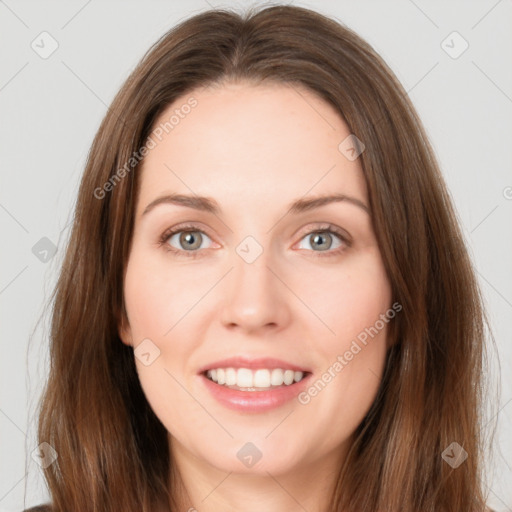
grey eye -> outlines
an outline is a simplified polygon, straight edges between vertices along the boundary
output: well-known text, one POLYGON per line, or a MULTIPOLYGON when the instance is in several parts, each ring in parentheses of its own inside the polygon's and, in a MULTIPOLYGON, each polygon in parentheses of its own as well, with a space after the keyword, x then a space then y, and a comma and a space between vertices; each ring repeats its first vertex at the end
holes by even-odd
MULTIPOLYGON (((341 240, 339 236, 329 231, 318 231, 307 234, 302 240, 309 240, 310 249, 317 248, 318 250, 314 252, 320 252, 328 250, 332 248, 336 249, 336 248, 342 246, 341 241, 337 247, 332 247, 333 242, 333 238, 337 238, 341 240)), ((303 246, 298 248, 304 248, 303 246)), ((309 247, 304 247, 307 249, 309 247)))
POLYGON ((203 241, 205 237, 209 239, 207 235, 198 230, 182 231, 177 232, 170 237, 168 243, 172 245, 171 242, 173 238, 178 237, 178 247, 173 245, 176 249, 188 251, 192 251, 205 247, 201 247, 203 241))

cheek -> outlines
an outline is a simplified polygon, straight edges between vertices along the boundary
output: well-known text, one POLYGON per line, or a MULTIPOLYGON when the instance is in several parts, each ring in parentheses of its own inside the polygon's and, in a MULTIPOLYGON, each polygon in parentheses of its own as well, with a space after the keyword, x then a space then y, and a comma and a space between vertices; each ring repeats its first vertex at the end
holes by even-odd
POLYGON ((206 273, 196 272, 184 272, 180 265, 170 265, 162 249, 162 254, 146 254, 142 251, 136 251, 131 254, 125 279, 124 293, 129 320, 134 338, 138 336, 161 339, 192 309, 198 300, 198 292, 206 288, 211 279, 206 273))
POLYGON ((325 344, 326 352, 330 354, 343 349, 345 345, 367 328, 373 326, 383 313, 391 307, 391 294, 390 285, 378 250, 372 247, 365 251, 357 253, 340 263, 339 268, 324 268, 316 273, 314 281, 306 278, 301 278, 301 287, 303 296, 307 297, 307 304, 324 325, 319 324, 325 344))
POLYGON ((391 308, 391 288, 378 251, 371 250, 343 263, 338 272, 331 272, 315 282, 320 285, 315 293, 310 295, 311 306, 328 327, 315 346, 315 351, 321 354, 322 367, 318 369, 317 379, 306 392, 302 403, 309 403, 322 420, 332 425, 333 420, 340 430, 347 434, 355 429, 367 412, 376 396, 384 368, 387 348, 386 339, 389 324, 395 315, 391 308), (318 292, 321 287, 324 293, 318 292))
POLYGON ((152 409, 166 427, 172 426, 174 430, 185 431, 197 421, 206 423, 197 426, 199 432, 206 430, 208 420, 183 386, 182 373, 189 371, 187 364, 190 354, 196 347, 195 342, 179 343, 174 340, 185 340, 190 325, 188 321, 192 321, 186 314, 198 300, 198 289, 201 285, 200 275, 192 284, 189 278, 191 273, 184 274, 178 265, 171 266, 164 255, 151 254, 137 248, 131 253, 126 274, 124 290, 126 306, 131 330, 135 347, 145 339, 150 339, 160 352, 150 345, 149 351, 151 355, 158 353, 153 362, 147 366, 136 357, 136 364, 138 376, 146 397, 152 409))

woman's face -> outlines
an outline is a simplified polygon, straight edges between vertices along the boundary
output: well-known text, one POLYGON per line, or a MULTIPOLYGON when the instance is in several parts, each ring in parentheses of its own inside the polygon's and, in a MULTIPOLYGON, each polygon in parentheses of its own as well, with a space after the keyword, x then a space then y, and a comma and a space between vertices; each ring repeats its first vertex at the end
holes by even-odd
POLYGON ((200 89, 175 101, 156 122, 143 166, 131 250, 125 276, 124 292, 128 323, 119 328, 123 342, 134 347, 139 378, 149 404, 168 431, 174 456, 212 470, 278 475, 319 464, 337 468, 355 430, 375 398, 384 367, 391 292, 371 222, 366 186, 356 149, 351 150, 350 130, 331 106, 307 90, 282 85, 260 86, 228 84, 216 89, 200 89), (336 195, 347 197, 343 200, 309 203, 313 199, 336 195))

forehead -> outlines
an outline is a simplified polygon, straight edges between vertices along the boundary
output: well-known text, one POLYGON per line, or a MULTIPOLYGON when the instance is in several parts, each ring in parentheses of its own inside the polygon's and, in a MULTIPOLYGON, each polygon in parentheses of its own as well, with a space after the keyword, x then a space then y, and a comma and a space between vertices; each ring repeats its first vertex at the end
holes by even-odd
POLYGON ((154 146, 143 160, 139 213, 150 200, 163 193, 186 193, 215 197, 219 203, 252 203, 261 206, 261 202, 288 204, 292 200, 308 194, 347 193, 367 202, 366 187, 359 160, 349 161, 337 146, 351 134, 347 125, 333 107, 309 90, 285 84, 255 85, 240 83, 211 88, 197 89, 179 98, 160 115, 153 127, 152 138, 154 146))

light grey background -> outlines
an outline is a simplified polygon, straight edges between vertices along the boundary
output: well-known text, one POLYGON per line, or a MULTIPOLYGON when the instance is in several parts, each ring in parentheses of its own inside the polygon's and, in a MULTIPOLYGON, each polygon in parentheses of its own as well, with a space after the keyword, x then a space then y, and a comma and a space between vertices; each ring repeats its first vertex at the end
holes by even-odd
MULTIPOLYGON (((47 499, 41 468, 30 456, 35 447, 35 407, 47 369, 47 315, 44 324, 35 326, 55 282, 88 149, 111 100, 136 63, 155 40, 182 19, 211 7, 243 7, 253 2, 180 1, 39 1, 0 0, 0 108, 1 168, 0 215, 2 234, 0 293, 2 339, 0 365, 0 510, 18 511, 47 499), (45 263, 31 249, 45 236, 58 248, 55 256, 45 263), (51 49, 52 38, 59 44, 55 52, 46 59, 37 54, 51 49), (52 37, 39 35, 46 30, 52 37)), ((512 87, 512 4, 510 0, 450 1, 405 0, 389 1, 326 1, 292 2, 337 18, 360 34, 383 56, 404 85, 419 112, 434 147, 461 220, 487 305, 502 367, 502 395, 496 408, 498 428, 494 471, 490 472, 489 504, 499 511, 512 510, 512 87), (455 59, 465 42, 452 32, 457 31, 470 47, 455 59)))

